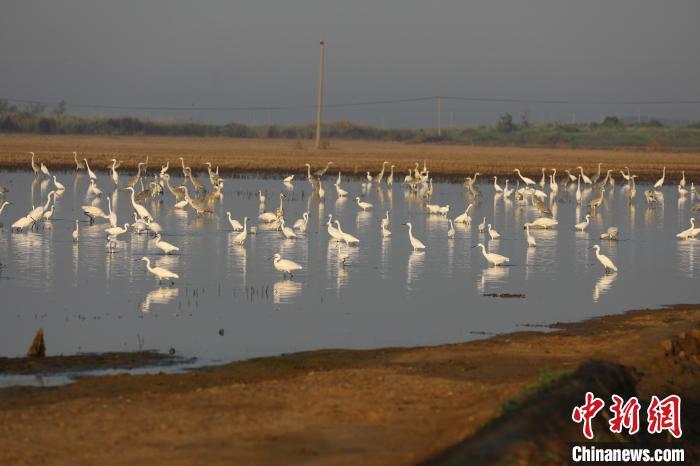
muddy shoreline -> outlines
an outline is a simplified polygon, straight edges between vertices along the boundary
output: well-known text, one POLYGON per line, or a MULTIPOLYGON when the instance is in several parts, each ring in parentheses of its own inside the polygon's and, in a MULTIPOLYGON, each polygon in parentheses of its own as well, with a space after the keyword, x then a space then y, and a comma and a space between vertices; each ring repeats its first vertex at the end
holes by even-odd
MULTIPOLYGON (((635 376, 635 391, 642 400, 653 394, 679 393, 688 406, 700 406, 700 305, 681 305, 657 310, 639 310, 580 322, 553 325, 559 331, 546 333, 525 331, 470 342, 430 347, 365 350, 324 350, 243 361, 182 374, 125 375, 85 377, 70 385, 54 388, 13 387, 0 390, 0 464, 123 464, 144 459, 151 464, 414 464, 436 458, 445 450, 468 440, 477 441, 509 405, 526 406, 522 401, 546 374, 566 377, 591 359, 621 366, 635 376)), ((507 458, 525 458, 524 464, 560 464, 562 450, 578 431, 555 414, 533 422, 554 422, 568 427, 542 441, 551 462, 526 453, 540 450, 506 436, 498 442, 507 458)), ((689 414, 683 444, 697 449, 698 425, 689 414)))
POLYGON ((305 178, 304 163, 309 162, 315 170, 333 160, 330 173, 335 175, 339 169, 344 175, 364 176, 366 171, 376 174, 385 160, 395 165, 395 179, 400 183, 410 167, 425 160, 432 176, 460 180, 478 171, 482 176, 514 176, 513 168, 519 167, 525 175, 539 179, 542 167, 556 168, 562 182, 565 168, 573 170, 580 164, 589 175, 596 171, 600 161, 605 169, 615 169, 614 176, 620 182, 619 170, 627 166, 639 176, 638 182, 659 179, 663 165, 667 167, 667 183, 674 183, 684 169, 690 178, 700 176, 700 151, 651 150, 622 148, 611 150, 559 148, 475 146, 362 141, 331 140, 329 150, 314 150, 310 141, 237 139, 231 138, 152 137, 131 136, 121 137, 97 136, 0 134, 0 166, 4 169, 30 169, 29 150, 36 153, 38 163, 43 160, 51 169, 74 170, 73 151, 89 159, 92 170, 105 171, 113 157, 123 162, 119 172, 133 174, 137 164, 148 156, 151 174, 167 162, 176 173, 180 169, 178 157, 183 156, 188 166, 200 173, 206 170, 205 162, 209 161, 223 173, 238 173, 295 174, 300 182, 305 178))

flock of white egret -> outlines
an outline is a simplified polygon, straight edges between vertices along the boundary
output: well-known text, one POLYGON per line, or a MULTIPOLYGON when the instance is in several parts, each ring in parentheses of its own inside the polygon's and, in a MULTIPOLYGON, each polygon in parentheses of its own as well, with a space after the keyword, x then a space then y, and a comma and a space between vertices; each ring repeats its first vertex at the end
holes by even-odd
MULTIPOLYGON (((91 201, 80 208, 90 223, 105 222, 106 252, 113 252, 118 244, 118 237, 132 231, 138 234, 145 232, 153 235, 152 245, 163 254, 176 254, 181 248, 162 240, 163 229, 147 207, 149 202, 162 202, 165 196, 173 196, 173 209, 190 209, 198 216, 213 215, 212 205, 223 198, 224 178, 207 162, 208 186, 198 179, 182 157, 178 158, 183 181, 180 185, 172 186, 170 173, 173 169, 169 163, 148 174, 148 158, 137 165, 137 173, 123 182, 118 171, 121 162, 113 158, 109 167, 112 189, 128 190, 134 222, 119 224, 115 208, 107 195, 107 212, 100 207, 105 188, 98 187, 98 180, 87 159, 81 159, 74 153, 77 172, 85 171, 90 179, 85 197, 91 201)), ((536 248, 538 243, 530 230, 561 228, 556 218, 555 201, 561 190, 574 193, 576 205, 588 209, 585 219, 565 228, 583 232, 589 227, 591 215, 606 202, 605 191, 615 189, 614 169, 602 173, 602 164, 598 164, 598 172, 589 178, 580 165, 575 171, 567 170, 563 180, 557 179, 557 170, 542 168, 542 176, 539 182, 525 176, 515 167, 515 185, 507 178, 503 187, 495 175, 492 184, 497 199, 509 200, 514 198, 517 202, 534 206, 539 213, 539 218, 523 223, 525 247, 536 248)), ((417 162, 402 180, 404 188, 423 202, 426 214, 447 218, 445 234, 451 240, 455 235, 455 223, 469 228, 472 223, 472 210, 481 192, 476 182, 479 172, 465 179, 466 199, 473 200, 454 218, 450 217, 451 205, 433 204, 433 181, 424 161, 422 170, 417 162)), ((47 195, 45 203, 36 206, 11 224, 11 230, 17 232, 37 228, 41 222, 50 222, 55 210, 55 200, 67 190, 43 161, 37 166, 35 154, 31 153, 30 165, 35 175, 53 183, 53 188, 47 195)), ((278 206, 273 210, 266 210, 268 200, 261 190, 257 192, 260 211, 256 222, 278 232, 287 239, 303 240, 309 221, 308 211, 293 223, 285 220, 285 194, 280 192, 278 206)), ((359 192, 354 198, 358 211, 371 211, 375 205, 362 199, 372 188, 385 184, 389 190, 394 188, 394 166, 385 161, 375 177, 368 172, 359 192), (385 178, 387 165, 391 170, 385 178)), ((479 248, 486 262, 495 268, 510 263, 510 258, 489 251, 487 239, 498 240, 500 236, 495 226, 484 218, 477 228, 485 240, 472 247, 479 248)), ((330 240, 351 247, 360 247, 363 240, 342 229, 341 222, 330 213, 325 224, 330 240)), ((249 234, 255 234, 257 229, 246 216, 240 222, 228 211, 226 216, 232 230, 237 233, 233 240, 235 247, 244 247, 249 234)), ((306 178, 316 196, 322 199, 327 195, 324 186, 332 162, 328 162, 325 167, 315 172, 306 164, 306 178)), ((292 277, 294 272, 303 269, 301 265, 276 253, 270 259, 275 270, 292 277)), ((144 256, 145 268, 159 280, 173 283, 180 275, 163 267, 152 267, 150 258, 144 256)), ((666 167, 662 168, 661 178, 649 189, 644 191, 644 199, 652 207, 659 202, 661 188, 666 182, 666 167)), ((618 172, 625 181, 623 188, 630 202, 634 202, 637 193, 635 175, 626 167, 618 172)), ((692 203, 697 197, 694 182, 687 183, 684 171, 677 186, 679 199, 689 198, 692 203)), ((412 224, 406 220, 404 224, 413 252, 422 252, 430 248, 414 234, 412 224)), ((618 269, 611 259, 602 253, 600 244, 594 244, 595 255, 606 273, 617 273, 618 269)), ((377 233, 382 239, 392 236, 390 213, 388 209, 381 219, 377 233)), ((675 235, 682 240, 692 240, 700 234, 700 228, 695 226, 695 218, 690 218, 690 227, 675 235)), ((333 183, 338 198, 349 196, 349 192, 341 187, 342 177, 339 171, 333 183)), ((599 236, 601 240, 613 241, 617 239, 618 228, 611 226, 599 236)), ((11 202, 6 200, 8 189, 0 186, 0 217, 11 202)), ((281 180, 286 190, 293 189, 295 175, 288 175, 281 180)), ((72 237, 74 242, 80 243, 80 224, 76 218, 72 237)), ((700 211, 700 204, 692 207, 693 212, 700 211)), ((343 266, 349 257, 345 254, 342 260, 343 266)))

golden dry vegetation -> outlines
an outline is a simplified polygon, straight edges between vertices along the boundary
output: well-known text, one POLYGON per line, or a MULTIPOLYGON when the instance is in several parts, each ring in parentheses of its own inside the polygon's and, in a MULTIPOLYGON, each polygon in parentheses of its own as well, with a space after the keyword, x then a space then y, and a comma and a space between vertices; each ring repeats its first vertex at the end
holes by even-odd
POLYGON ((678 179, 683 169, 690 178, 700 176, 700 151, 662 151, 626 149, 608 150, 516 147, 495 147, 336 140, 331 140, 328 149, 315 150, 311 141, 217 138, 69 136, 13 134, 1 134, 0 139, 0 167, 13 168, 29 167, 29 151, 35 151, 38 160, 43 161, 52 169, 74 167, 72 152, 77 151, 81 157, 87 157, 94 169, 105 169, 113 156, 123 162, 122 170, 133 168, 148 155, 150 167, 160 166, 169 160, 171 165, 179 163, 177 159, 181 155, 194 170, 204 170, 206 160, 224 171, 257 171, 291 173, 302 173, 306 162, 311 163, 314 170, 328 161, 334 161, 331 174, 338 169, 347 174, 363 174, 368 170, 376 174, 384 160, 396 165, 397 178, 402 179, 408 168, 425 160, 431 173, 437 176, 466 176, 478 171, 483 175, 513 175, 512 169, 519 166, 523 173, 539 179, 542 167, 555 168, 562 174, 564 169, 572 169, 581 164, 588 175, 596 170, 598 162, 603 162, 603 168, 619 169, 627 166, 642 178, 656 179, 660 176, 662 167, 667 166, 669 182, 678 179))

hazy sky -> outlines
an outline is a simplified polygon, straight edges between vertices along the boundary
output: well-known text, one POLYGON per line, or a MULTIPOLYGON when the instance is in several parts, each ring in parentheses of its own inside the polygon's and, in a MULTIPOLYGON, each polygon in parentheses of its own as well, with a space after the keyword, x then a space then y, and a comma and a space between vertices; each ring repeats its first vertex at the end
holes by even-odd
MULTIPOLYGON (((4 1, 0 15, 0 97, 87 104, 134 106, 273 106, 314 104, 318 69, 318 41, 326 40, 326 103, 447 95, 525 99, 606 100, 700 100, 698 85, 700 78, 700 5, 699 1, 593 0, 482 0, 474 1, 352 0, 134 1, 4 1)), ((442 123, 461 125, 493 121, 499 112, 529 109, 534 120, 585 120, 607 114, 637 114, 637 106, 603 105, 481 104, 466 102, 444 102, 442 123)), ((327 110, 326 119, 347 118, 361 122, 391 126, 435 126, 436 108, 434 102, 327 110)), ((82 112, 265 123, 313 121, 313 109, 288 111, 170 112, 166 111, 96 110, 82 112)), ((640 107, 641 113, 700 120, 700 104, 640 107)))

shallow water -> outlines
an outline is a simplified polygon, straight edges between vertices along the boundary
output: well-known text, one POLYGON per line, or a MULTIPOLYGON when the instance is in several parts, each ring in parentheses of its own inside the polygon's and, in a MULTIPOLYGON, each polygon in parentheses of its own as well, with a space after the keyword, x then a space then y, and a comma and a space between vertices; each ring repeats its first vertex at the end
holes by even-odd
MULTIPOLYGON (((680 201, 674 185, 663 188, 663 202, 653 209, 646 205, 640 183, 636 203, 628 207, 626 190, 618 185, 592 219, 587 233, 574 232, 573 225, 588 209, 576 207, 572 192, 561 188, 553 207, 560 226, 552 231, 532 230, 538 247, 527 249, 522 224, 539 216, 534 207, 494 196, 491 184, 479 184, 483 194, 472 213, 473 223, 467 227, 457 225, 455 239, 447 239, 448 220, 424 212, 421 201, 402 187, 363 190, 359 180, 344 178, 343 186, 352 198, 337 200, 332 177, 325 179, 326 200, 320 203, 307 181, 297 181, 291 190, 276 177, 267 179, 252 175, 225 179, 224 200, 214 205, 214 216, 199 218, 191 211, 176 211, 169 191, 162 204, 150 201, 146 204, 164 229, 163 239, 181 248, 178 255, 162 256, 147 235, 123 234, 114 253, 106 253, 103 220, 90 227, 79 209, 85 204, 88 178, 70 173, 55 173, 67 189, 58 200, 53 220, 37 232, 10 233, 9 225, 36 205, 43 204, 52 185, 26 172, 1 172, 0 184, 11 189, 6 198, 15 203, 6 208, 0 220, 6 224, 0 235, 0 356, 23 356, 37 328, 43 327, 50 354, 148 349, 167 350, 207 363, 329 347, 358 348, 420 345, 462 341, 559 321, 574 321, 628 309, 698 301, 700 240, 677 240, 675 234, 688 226, 693 201, 680 201), (267 211, 275 209, 280 191, 286 193, 285 216, 290 225, 308 208, 311 218, 306 236, 286 241, 279 232, 260 227, 243 247, 236 246, 224 213, 229 209, 236 220, 259 215, 258 188, 267 195, 267 211), (490 268, 475 245, 485 237, 476 231, 484 215, 503 237, 486 242, 488 249, 510 257, 509 267, 490 268), (329 212, 340 219, 343 229, 362 240, 357 248, 338 247, 329 240, 324 221, 329 212), (139 259, 145 255, 181 276, 174 286, 160 286, 139 259), (305 267, 290 280, 274 270, 270 256, 277 252, 305 267), (621 271, 605 276, 590 246, 598 243, 621 271), (411 253, 405 222, 413 222, 414 234, 428 246, 426 253, 411 253), (386 209, 390 210, 392 239, 381 239, 378 224, 386 209), (599 242, 598 235, 610 226, 620 227, 619 242, 599 242), (524 293, 525 299, 484 298, 484 293, 524 293), (360 212, 353 199, 356 194, 375 205, 372 211, 360 212), (81 240, 73 245, 71 235, 74 219, 80 219, 81 240), (339 253, 350 253, 345 267, 339 259, 339 253)), ((451 218, 463 212, 466 205, 465 189, 458 183, 435 183, 432 203, 451 205, 451 218)), ((113 192, 109 177, 99 174, 98 185, 106 192, 100 205, 106 212, 108 195, 114 200, 120 224, 134 221, 128 191, 113 192)))

